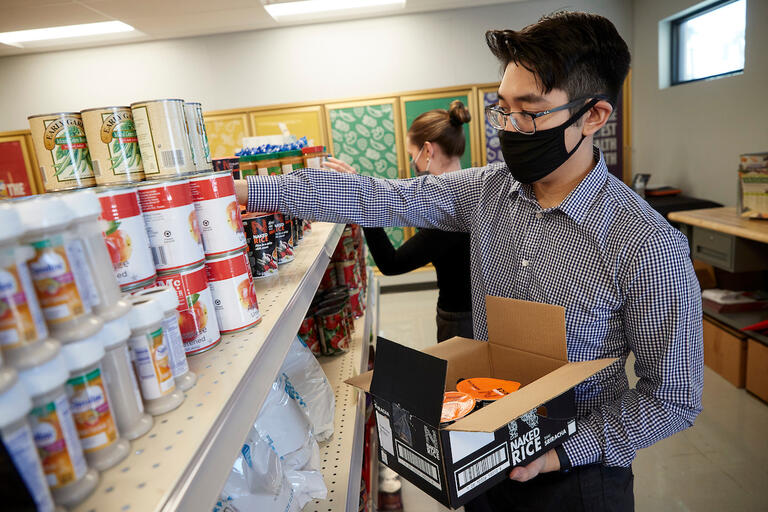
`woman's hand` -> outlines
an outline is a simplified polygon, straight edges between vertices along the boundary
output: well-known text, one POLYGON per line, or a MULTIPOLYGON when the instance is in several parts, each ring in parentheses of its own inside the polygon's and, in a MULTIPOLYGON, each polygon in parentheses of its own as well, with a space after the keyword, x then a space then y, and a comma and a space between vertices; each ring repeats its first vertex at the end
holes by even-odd
POLYGON ((323 167, 343 173, 357 174, 356 169, 347 163, 341 160, 337 159, 333 157, 330 157, 324 162, 323 167))

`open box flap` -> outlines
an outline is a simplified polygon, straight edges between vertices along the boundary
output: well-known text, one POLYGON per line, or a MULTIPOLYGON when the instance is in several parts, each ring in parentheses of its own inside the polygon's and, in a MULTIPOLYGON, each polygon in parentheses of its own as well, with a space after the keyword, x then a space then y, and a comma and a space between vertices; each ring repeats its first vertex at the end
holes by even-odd
POLYGON ((450 425, 445 429, 452 431, 493 432, 515 419, 556 397, 615 362, 616 358, 610 358, 566 364, 526 386, 450 425))
POLYGON ((493 296, 486 296, 487 325, 490 343, 506 346, 526 352, 537 354, 567 362, 567 354, 565 316, 565 308, 547 304, 531 302, 493 296))
POLYGON ((441 415, 447 365, 447 361, 404 346, 378 336, 375 357, 374 370, 370 386, 370 394, 396 404, 433 426, 439 425, 441 415))

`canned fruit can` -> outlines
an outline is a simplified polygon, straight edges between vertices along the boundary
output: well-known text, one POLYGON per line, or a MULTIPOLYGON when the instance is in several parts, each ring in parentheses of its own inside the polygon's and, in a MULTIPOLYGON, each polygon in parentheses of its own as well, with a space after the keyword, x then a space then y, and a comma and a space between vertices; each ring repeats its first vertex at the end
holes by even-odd
POLYGON ((274 213, 275 224, 277 255, 278 264, 282 264, 290 262, 294 260, 292 231, 290 219, 279 213, 274 213))
POLYGON ((351 311, 354 318, 359 318, 363 316, 365 311, 364 294, 362 293, 362 289, 358 289, 350 291, 350 299, 349 299, 351 311))
POLYGON ((82 119, 79 113, 74 112, 32 116, 28 117, 34 147, 37 158, 44 187, 47 192, 90 187, 96 185, 82 119))
POLYGON ((155 267, 160 272, 166 272, 196 265, 204 261, 204 255, 198 218, 192 199, 188 180, 173 180, 145 185, 138 188, 138 195, 155 267))
POLYGON ((345 313, 343 306, 331 306, 317 310, 316 317, 318 324, 318 331, 324 354, 329 355, 345 352, 349 350, 350 337, 345 313))
POLYGON ((129 341, 135 372, 137 376, 142 395, 145 401, 158 399, 171 393, 175 390, 175 383, 170 364, 169 351, 162 327, 153 331, 144 333, 131 337, 129 341))
POLYGON ((183 100, 179 99, 162 99, 132 103, 130 107, 132 112, 145 174, 148 179, 179 176, 196 172, 192 154, 184 111, 183 100))
POLYGON ((52 325, 64 324, 90 312, 90 310, 77 286, 74 270, 62 235, 54 235, 50 237, 32 242, 32 246, 35 250, 35 257, 29 261, 29 267, 38 298, 47 322, 52 325))
POLYGON ((139 204, 138 194, 134 188, 119 188, 112 190, 107 190, 97 194, 101 207, 101 220, 103 234, 113 267, 116 278, 123 292, 142 287, 155 281, 156 272, 143 216, 139 204))
POLYGON ((228 257, 206 262, 206 268, 208 284, 212 294, 217 318, 221 333, 228 333, 243 330, 258 324, 261 320, 256 293, 246 254, 243 250, 228 257))
POLYGON ((272 214, 262 213, 255 214, 247 214, 243 221, 244 228, 250 251, 253 257, 253 261, 252 268, 254 277, 258 278, 265 277, 278 273, 277 252, 276 236, 274 218, 272 214))
POLYGON ((234 251, 243 250, 246 246, 246 238, 244 233, 240 210, 234 188, 234 181, 230 172, 221 172, 208 174, 190 179, 190 188, 201 231, 203 244, 206 257, 218 256, 234 251))
POLYGON ((337 271, 335 263, 330 263, 326 269, 319 285, 318 290, 322 292, 327 291, 337 286, 338 282, 337 277, 337 271))
POLYGON ((190 144, 192 151, 194 164, 197 172, 205 172, 209 171, 213 168, 208 140, 202 112, 201 104, 198 102, 184 102, 184 110, 189 136, 190 144))
POLYGON ((322 347, 317 330, 316 321, 314 316, 308 316, 303 321, 299 328, 298 335, 315 356, 322 355, 322 347))
POLYGON ((351 290, 360 288, 361 284, 360 271, 356 260, 355 259, 341 261, 336 263, 337 275, 337 280, 339 284, 346 287, 351 290))
POLYGON ((139 148, 138 139, 131 109, 125 106, 85 109, 81 113, 96 182, 100 185, 106 185, 137 182, 144 179, 144 173, 141 155, 139 148))
POLYGON ((157 279, 158 284, 172 286, 176 292, 178 297, 179 324, 185 351, 188 356, 206 351, 218 344, 221 338, 211 291, 208 286, 205 266, 201 264, 192 269, 185 270, 174 273, 159 275, 157 279))
POLYGON ((0 268, 0 346, 4 350, 12 350, 34 343, 47 337, 48 333, 44 318, 37 299, 27 265, 23 262, 14 262, 4 268, 0 268))

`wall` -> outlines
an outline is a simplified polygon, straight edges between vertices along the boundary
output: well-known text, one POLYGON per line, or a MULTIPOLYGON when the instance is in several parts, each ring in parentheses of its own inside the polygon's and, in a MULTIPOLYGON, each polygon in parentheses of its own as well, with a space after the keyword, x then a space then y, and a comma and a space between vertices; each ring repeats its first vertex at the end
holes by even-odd
POLYGON ((680 186, 689 195, 713 200, 729 205, 736 205, 738 156, 742 153, 768 150, 768 102, 766 95, 768 80, 768 58, 764 55, 768 44, 768 33, 765 29, 768 18, 768 3, 764 0, 747 0, 747 15, 745 69, 742 75, 675 86, 664 89, 659 89, 659 21, 697 4, 697 0, 636 0, 634 6, 633 105, 632 131, 633 141, 633 172, 652 173, 651 184, 680 186))
POLYGON ((0 58, 0 131, 27 128, 26 117, 31 114, 75 110, 102 105, 123 104, 150 98, 179 97, 202 102, 205 110, 340 98, 494 81, 499 78, 499 65, 485 46, 483 34, 488 28, 520 28, 535 21, 543 14, 565 7, 600 13, 612 19, 629 43, 632 39, 632 0, 538 0, 458 10, 201 37, 0 58))

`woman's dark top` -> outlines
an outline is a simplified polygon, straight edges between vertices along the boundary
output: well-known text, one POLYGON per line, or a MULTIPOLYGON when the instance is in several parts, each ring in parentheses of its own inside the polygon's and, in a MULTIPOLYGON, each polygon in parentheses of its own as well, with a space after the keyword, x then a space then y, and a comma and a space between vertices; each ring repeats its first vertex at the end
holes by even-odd
POLYGON ((410 272, 431 262, 435 267, 439 292, 437 307, 448 312, 471 312, 470 253, 470 237, 468 233, 453 232, 431 229, 421 229, 411 238, 404 243, 399 249, 395 250, 383 228, 364 228, 365 237, 371 254, 379 270, 386 275, 396 275, 410 272))

